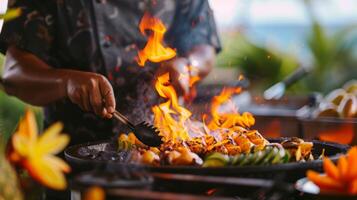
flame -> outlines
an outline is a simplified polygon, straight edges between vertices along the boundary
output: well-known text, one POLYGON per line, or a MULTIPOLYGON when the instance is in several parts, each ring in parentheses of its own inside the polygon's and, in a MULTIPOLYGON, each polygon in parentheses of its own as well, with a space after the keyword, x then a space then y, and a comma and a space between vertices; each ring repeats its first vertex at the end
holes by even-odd
POLYGON ((184 99, 186 103, 188 103, 192 102, 197 95, 197 91, 195 85, 197 82, 201 80, 200 76, 196 75, 193 75, 193 73, 196 74, 198 74, 198 69, 197 67, 192 65, 188 65, 187 67, 186 65, 186 70, 184 70, 188 72, 188 74, 184 75, 185 74, 180 74, 180 78, 187 78, 189 82, 189 91, 188 93, 184 95, 184 99))
MULTIPOLYGON (((200 129, 194 126, 190 118, 192 114, 190 111, 179 104, 177 96, 173 86, 169 83, 169 74, 167 73, 157 78, 155 87, 159 95, 168 100, 165 102, 152 108, 154 115, 154 125, 160 129, 160 133, 163 137, 164 141, 177 140, 177 139, 186 141, 193 138, 193 132, 197 135, 212 135, 215 130, 224 130, 228 129, 232 131, 241 131, 254 125, 255 121, 253 115, 247 112, 240 114, 237 109, 229 113, 221 113, 218 111, 221 106, 229 101, 232 95, 241 92, 241 88, 224 88, 220 95, 213 98, 211 109, 211 120, 206 126, 206 121, 209 115, 203 115, 203 129, 200 129)), ((216 143, 213 147, 221 145, 228 140, 218 139, 221 137, 217 135, 217 139, 223 143, 216 143)))
POLYGON ((225 88, 221 91, 220 95, 214 97, 212 102, 211 105, 211 111, 212 121, 208 124, 208 128, 212 130, 215 130, 221 128, 232 128, 237 125, 248 128, 254 125, 255 121, 254 117, 251 113, 245 112, 241 115, 238 111, 239 110, 235 109, 230 113, 225 113, 223 114, 219 113, 219 108, 229 100, 233 94, 238 94, 243 90, 239 87, 234 87, 236 88, 225 88))
POLYGON ((166 27, 165 26, 160 19, 153 17, 149 13, 145 13, 139 25, 140 32, 146 37, 146 30, 152 31, 152 34, 150 34, 146 45, 143 49, 138 52, 137 62, 139 66, 144 66, 146 61, 148 60, 152 62, 159 62, 170 59, 176 56, 176 53, 174 49, 168 47, 164 47, 163 43, 164 35, 166 31, 166 27))
MULTIPOLYGON (((254 117, 249 113, 238 114, 238 109, 231 109, 234 111, 227 113, 219 113, 219 108, 223 105, 230 101, 231 95, 241 93, 241 88, 225 88, 220 95, 215 97, 212 102, 211 111, 211 120, 206 126, 205 120, 199 125, 195 121, 190 119, 192 114, 191 111, 180 105, 177 94, 174 88, 170 83, 170 74, 166 73, 158 77, 155 84, 155 88, 160 97, 165 98, 165 102, 152 107, 152 111, 154 115, 154 124, 159 130, 164 142, 180 140, 184 141, 193 140, 197 137, 207 136, 217 138, 220 142, 216 144, 210 144, 213 149, 230 141, 220 136, 215 132, 218 128, 223 136, 223 129, 230 129, 232 135, 234 131, 243 131, 247 128, 251 127, 255 122, 254 117)), ((149 14, 145 13, 139 25, 139 29, 144 36, 147 29, 153 32, 149 36, 148 41, 144 49, 138 52, 138 64, 143 67, 146 61, 159 62, 173 58, 176 54, 175 50, 171 48, 162 46, 163 40, 166 29, 163 23, 157 18, 153 17, 149 14)), ((186 102, 193 99, 196 94, 195 85, 200 79, 197 67, 192 64, 186 66, 186 74, 180 74, 179 78, 189 81, 190 93, 184 96, 186 102)), ((243 80, 243 75, 238 78, 243 80)))
POLYGON ((154 115, 154 123, 156 127, 158 127, 165 140, 172 140, 177 139, 188 140, 189 136, 185 123, 189 118, 191 116, 191 112, 185 108, 179 105, 179 104, 176 92, 173 86, 169 82, 170 77, 168 72, 158 77, 155 87, 159 95, 167 100, 167 101, 159 105, 152 108, 154 115))

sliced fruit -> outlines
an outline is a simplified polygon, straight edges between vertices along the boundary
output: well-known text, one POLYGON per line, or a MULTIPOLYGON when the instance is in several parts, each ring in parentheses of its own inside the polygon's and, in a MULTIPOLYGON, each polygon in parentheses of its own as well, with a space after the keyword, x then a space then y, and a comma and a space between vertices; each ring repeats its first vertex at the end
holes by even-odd
POLYGON ((291 156, 289 152, 290 151, 285 151, 285 154, 283 158, 282 159, 283 164, 284 163, 288 163, 290 160, 291 156))
POLYGON ((279 150, 276 148, 272 148, 272 150, 266 155, 261 164, 264 165, 270 164, 272 159, 274 158, 275 154, 277 154, 279 150))
POLYGON ((354 118, 357 112, 357 97, 351 94, 347 94, 343 99, 338 107, 338 111, 342 117, 349 118, 354 118))
POLYGON ((327 102, 330 102, 336 105, 337 106, 339 105, 343 98, 346 93, 347 92, 343 89, 336 89, 332 91, 325 97, 327 98, 325 98, 327 102))
POLYGON ((337 108, 334 104, 333 106, 330 106, 323 109, 319 109, 316 114, 316 117, 339 117, 339 111, 338 113, 337 108))
POLYGON ((251 163, 254 159, 254 154, 246 154, 244 158, 240 163, 240 166, 250 165, 251 163))
POLYGON ((271 149, 267 149, 264 151, 258 151, 256 157, 253 162, 252 164, 255 165, 259 165, 267 154, 271 151, 271 149))
POLYGON ((357 92, 357 80, 351 80, 347 82, 343 85, 343 89, 347 92, 349 93, 353 93, 357 92))
POLYGON ((222 161, 214 159, 215 160, 208 160, 204 161, 203 165, 201 166, 206 167, 222 167, 226 165, 222 162, 222 161))
POLYGON ((225 164, 229 164, 228 163, 230 160, 229 156, 221 153, 216 152, 212 154, 207 157, 206 160, 218 160, 225 164))
POLYGON ((233 165, 237 165, 243 160, 245 155, 244 154, 240 154, 240 155, 233 156, 231 159, 230 163, 233 165))

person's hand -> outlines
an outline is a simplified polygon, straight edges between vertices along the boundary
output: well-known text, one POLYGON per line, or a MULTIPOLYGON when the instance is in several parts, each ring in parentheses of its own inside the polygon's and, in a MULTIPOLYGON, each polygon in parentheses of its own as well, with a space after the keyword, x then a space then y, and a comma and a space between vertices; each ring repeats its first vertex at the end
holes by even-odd
POLYGON ((156 75, 157 77, 166 73, 170 73, 170 80, 176 91, 179 95, 184 95, 188 93, 189 91, 189 78, 190 80, 188 65, 189 63, 187 59, 183 57, 179 57, 173 59, 166 62, 161 63, 161 65, 157 71, 156 75))
POLYGON ((111 118, 112 114, 115 110, 116 104, 113 89, 109 81, 103 76, 99 74, 87 72, 78 71, 66 70, 65 80, 65 84, 67 96, 71 101, 79 106, 82 110, 92 112, 102 117, 111 118))

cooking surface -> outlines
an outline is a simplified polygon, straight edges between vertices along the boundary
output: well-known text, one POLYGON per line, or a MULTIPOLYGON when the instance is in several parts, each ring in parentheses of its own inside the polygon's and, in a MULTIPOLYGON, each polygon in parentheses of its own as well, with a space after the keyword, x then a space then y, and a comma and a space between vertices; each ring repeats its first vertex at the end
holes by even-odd
MULTIPOLYGON (((77 172, 94 169, 105 166, 111 169, 120 171, 120 169, 126 166, 130 166, 136 169, 145 170, 156 172, 193 174, 204 175, 228 176, 251 177, 272 178, 279 174, 286 174, 286 180, 294 181, 305 174, 307 169, 312 169, 321 170, 322 162, 318 160, 301 163, 294 163, 280 164, 265 166, 245 166, 241 167, 237 166, 215 167, 210 167, 206 168, 191 166, 166 166, 154 167, 142 165, 128 164, 126 161, 130 153, 122 153, 119 156, 109 149, 115 148, 109 143, 105 143, 101 142, 97 143, 73 146, 65 150, 65 155, 67 160, 77 172), (86 156, 79 154, 86 148, 95 152, 86 156), (103 156, 109 156, 109 158, 97 157, 93 157, 94 154, 97 155, 103 154, 104 150, 111 153, 103 156)), ((344 145, 314 141, 313 154, 316 156, 320 155, 323 149, 325 149, 326 155, 330 156, 334 161, 338 158, 338 154, 346 152, 348 147, 344 145)))

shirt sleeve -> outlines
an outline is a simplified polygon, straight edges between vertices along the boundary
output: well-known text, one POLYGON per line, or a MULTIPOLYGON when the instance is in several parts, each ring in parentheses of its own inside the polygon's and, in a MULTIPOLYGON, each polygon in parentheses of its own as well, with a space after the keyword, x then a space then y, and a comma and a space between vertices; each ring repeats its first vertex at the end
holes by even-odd
POLYGON ((5 53, 8 46, 13 45, 19 48, 34 54, 39 57, 45 61, 47 61, 49 57, 49 52, 53 42, 53 21, 52 16, 44 13, 41 5, 39 8, 38 3, 34 3, 34 1, 28 0, 14 0, 9 3, 10 8, 21 8, 21 15, 18 17, 5 23, 2 31, 0 35, 0 52, 5 53))
POLYGON ((176 48, 179 54, 185 54, 189 51, 195 46, 202 44, 208 44, 214 47, 218 53, 221 49, 221 45, 217 31, 213 13, 209 5, 208 0, 179 0, 177 7, 174 21, 168 32, 167 36, 167 40, 172 46, 176 48))

